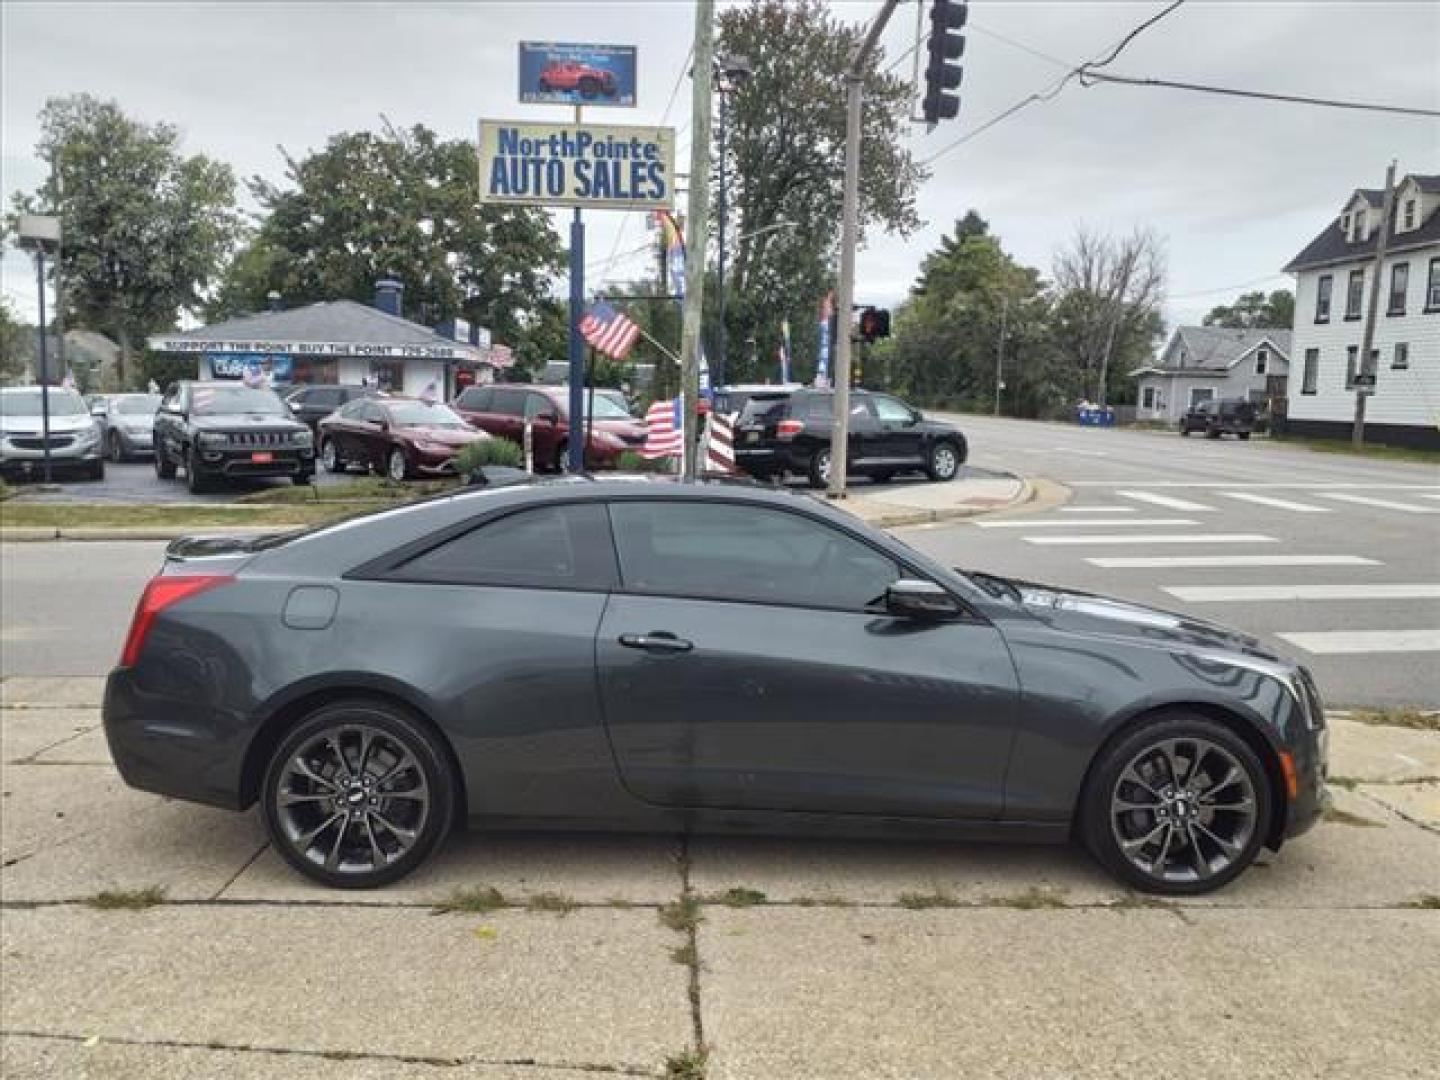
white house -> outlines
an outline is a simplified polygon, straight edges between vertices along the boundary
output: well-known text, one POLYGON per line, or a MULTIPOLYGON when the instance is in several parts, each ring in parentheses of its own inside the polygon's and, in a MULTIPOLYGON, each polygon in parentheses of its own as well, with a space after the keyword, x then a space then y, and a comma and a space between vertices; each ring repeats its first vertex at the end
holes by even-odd
POLYGON ((1131 376, 1137 379, 1137 420, 1175 422, 1196 403, 1210 399, 1246 399, 1267 410, 1272 401, 1286 397, 1291 333, 1287 330, 1179 326, 1154 363, 1131 371, 1131 376))
MULTIPOLYGON (((1391 230, 1379 284, 1382 289, 1372 350, 1376 375, 1374 392, 1366 406, 1366 438, 1378 442, 1440 448, 1440 176, 1408 175, 1397 186, 1391 230)), ((1370 289, 1375 286, 1373 260, 1382 217, 1383 191, 1356 190, 1333 221, 1284 268, 1297 278, 1292 348, 1296 376, 1291 382, 1286 430, 1297 434, 1336 438, 1349 437, 1355 406, 1355 379, 1370 289)))

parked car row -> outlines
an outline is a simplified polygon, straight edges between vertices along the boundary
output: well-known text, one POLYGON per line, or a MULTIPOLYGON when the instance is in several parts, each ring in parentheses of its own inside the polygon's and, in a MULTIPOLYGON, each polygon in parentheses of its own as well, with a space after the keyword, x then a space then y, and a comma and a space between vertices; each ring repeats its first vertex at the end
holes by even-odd
POLYGON ((91 414, 80 394, 65 387, 50 387, 47 394, 38 386, 0 388, 0 472, 9 477, 41 475, 48 447, 52 474, 80 474, 95 479, 103 479, 105 467, 102 425, 91 414), (47 443, 44 400, 48 395, 48 439, 47 443))

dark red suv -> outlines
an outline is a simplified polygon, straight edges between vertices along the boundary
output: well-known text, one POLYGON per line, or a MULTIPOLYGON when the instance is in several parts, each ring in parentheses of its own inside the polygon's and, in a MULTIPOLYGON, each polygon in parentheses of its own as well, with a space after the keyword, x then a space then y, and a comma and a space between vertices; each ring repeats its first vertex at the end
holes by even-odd
MULTIPOLYGON (((523 446, 525 420, 531 422, 533 453, 536 467, 563 470, 567 459, 570 434, 567 403, 568 389, 562 386, 511 385, 470 386, 453 402, 453 408, 469 423, 491 434, 509 439, 523 446)), ((645 427, 614 400, 596 392, 593 397, 589 440, 586 449, 586 467, 598 468, 614 467, 617 457, 627 449, 639 450, 645 440, 645 427)))
POLYGON ((541 92, 576 90, 585 98, 593 98, 600 95, 613 96, 616 92, 616 80, 613 72, 575 61, 555 61, 546 65, 539 76, 538 87, 541 92))

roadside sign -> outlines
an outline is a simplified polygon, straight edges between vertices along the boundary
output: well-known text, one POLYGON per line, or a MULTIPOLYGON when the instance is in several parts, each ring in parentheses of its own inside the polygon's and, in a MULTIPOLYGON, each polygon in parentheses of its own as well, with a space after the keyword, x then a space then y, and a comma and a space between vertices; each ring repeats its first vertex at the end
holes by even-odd
POLYGON ((478 143, 480 202, 495 204, 642 210, 669 209, 673 204, 674 128, 480 120, 478 143))
POLYGON ((1354 375, 1353 380, 1353 385, 1357 388, 1373 388, 1376 384, 1376 373, 1372 372, 1359 372, 1354 375))
POLYGON ((636 80, 637 54, 634 46, 547 42, 519 42, 519 99, 520 103, 624 107, 636 106, 636 80))

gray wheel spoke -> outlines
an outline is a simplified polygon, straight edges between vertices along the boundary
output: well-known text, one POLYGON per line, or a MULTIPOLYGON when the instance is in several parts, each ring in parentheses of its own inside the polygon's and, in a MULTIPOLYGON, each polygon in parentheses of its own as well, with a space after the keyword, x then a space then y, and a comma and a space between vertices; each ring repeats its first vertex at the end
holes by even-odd
POLYGON ((332 824, 344 816, 336 812, 327 817, 321 824, 306 832, 299 835, 296 839, 296 845, 302 852, 306 851, 312 842, 332 824))
POLYGON ((374 833, 371 816, 367 814, 364 820, 364 826, 371 848, 373 865, 378 867, 384 864, 387 860, 374 833))
POLYGON ((338 735, 330 735, 326 737, 325 744, 336 760, 340 770, 337 775, 347 779, 351 773, 348 763, 343 753, 339 742, 338 735))
POLYGON ((1218 846, 1227 856, 1232 858, 1242 850, 1243 846, 1218 835, 1201 822, 1195 822, 1192 827, 1192 834, 1197 831, 1204 834, 1207 838, 1218 846))
POLYGON ((355 775, 364 777, 366 770, 370 753, 374 740, 374 733, 368 728, 361 731, 361 743, 359 760, 355 771, 355 775))
POLYGON ((314 771, 302 755, 298 755, 290 762, 294 770, 309 780, 324 787, 332 792, 337 789, 337 785, 332 781, 325 778, 314 771))
POLYGON ((409 766, 418 766, 413 757, 407 751, 397 763, 383 774, 374 780, 375 787, 379 787, 409 766))
POLYGON ((1242 779, 1243 774, 1238 766, 1231 765, 1225 776, 1218 781, 1211 784, 1202 791, 1198 792, 1202 801, 1213 800, 1217 793, 1225 789, 1242 779))
POLYGON ((1161 798, 1159 791, 1141 777, 1137 769, 1138 762, 1132 762, 1131 766, 1123 773, 1121 778, 1122 782, 1127 781, 1140 787, 1153 797, 1158 804, 1161 798))
POLYGON ((1121 840, 1121 847, 1128 854, 1137 853, 1156 838, 1162 831, 1171 828, 1168 824, 1162 822, 1154 827, 1151 831, 1139 838, 1128 840, 1121 840))
POLYGON ((1151 864, 1158 873, 1164 873, 1168 853, 1177 828, 1172 824, 1166 823, 1164 827, 1166 832, 1159 852, 1151 864))
POLYGON ((325 869, 333 871, 338 865, 340 852, 349 824, 349 818, 342 818, 333 843, 325 861, 325 869))
POLYGON ((415 838, 417 834, 413 831, 398 827, 381 813, 377 811, 371 811, 370 816, 372 820, 377 822, 408 846, 415 838))
POLYGON ((333 792, 314 794, 304 794, 281 791, 279 795, 280 806, 288 806, 300 804, 332 801, 334 797, 333 792))
POLYGON ((1192 864, 1199 878, 1207 878, 1213 873, 1209 862, 1205 857, 1199 846, 1193 825, 1187 823, 1186 832, 1192 857, 1192 864))
POLYGON ((1158 800, 1140 803, 1117 797, 1112 802, 1113 809, 1117 812, 1153 811, 1160 805, 1158 800))

